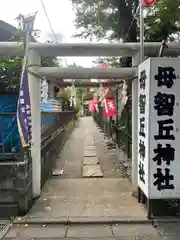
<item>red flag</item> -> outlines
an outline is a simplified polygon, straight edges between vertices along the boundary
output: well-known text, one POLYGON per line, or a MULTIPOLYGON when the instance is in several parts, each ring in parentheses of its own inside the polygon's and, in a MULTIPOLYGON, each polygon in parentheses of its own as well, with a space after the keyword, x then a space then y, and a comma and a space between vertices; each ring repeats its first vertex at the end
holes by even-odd
POLYGON ((95 109, 94 100, 90 100, 89 103, 89 111, 91 112, 95 112, 95 109))
POLYGON ((141 7, 149 7, 155 4, 156 2, 156 0, 140 0, 140 3, 141 7))
POLYGON ((104 101, 103 108, 104 116, 115 116, 116 114, 116 103, 115 99, 111 99, 105 98, 104 101))

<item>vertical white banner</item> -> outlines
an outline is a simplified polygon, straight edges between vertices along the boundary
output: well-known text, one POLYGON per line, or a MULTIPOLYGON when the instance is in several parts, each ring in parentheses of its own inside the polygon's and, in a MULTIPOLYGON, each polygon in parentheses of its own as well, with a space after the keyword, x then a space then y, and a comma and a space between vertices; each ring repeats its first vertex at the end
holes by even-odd
POLYGON ((138 74, 138 100, 139 98, 138 107, 138 139, 138 185, 147 197, 148 196, 149 182, 149 109, 149 101, 150 95, 149 97, 150 87, 150 60, 148 60, 139 65, 138 74))
MULTIPOLYGON (((147 112, 148 114, 145 120, 145 125, 143 126, 141 121, 142 117, 139 112, 138 121, 139 119, 139 143, 142 138, 143 131, 148 134, 145 138, 145 142, 144 146, 145 152, 145 158, 148 163, 144 165, 145 171, 145 183, 143 184, 139 173, 138 181, 138 185, 149 199, 175 199, 180 198, 180 173, 179 175, 180 163, 179 159, 180 151, 179 143, 180 141, 180 93, 180 59, 176 58, 154 58, 144 61, 139 67, 139 95, 143 93, 140 87, 144 82, 144 78, 146 82, 145 90, 146 88, 149 90, 144 92, 149 99, 146 103, 147 112)), ((138 172, 140 172, 140 155, 139 158, 139 167, 138 172)))
POLYGON ((46 79, 44 78, 42 79, 41 80, 41 103, 45 104, 46 103, 48 102, 48 89, 49 91, 48 87, 48 83, 46 79))

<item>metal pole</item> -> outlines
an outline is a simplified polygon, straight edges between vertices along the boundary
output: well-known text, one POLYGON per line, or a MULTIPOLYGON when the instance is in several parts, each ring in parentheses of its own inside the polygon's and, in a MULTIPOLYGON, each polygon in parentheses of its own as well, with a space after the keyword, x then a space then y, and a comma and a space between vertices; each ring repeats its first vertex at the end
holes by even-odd
POLYGON ((143 62, 144 60, 144 20, 143 11, 143 7, 140 2, 140 62, 143 62))
POLYGON ((30 41, 36 14, 36 13, 32 15, 27 17, 23 17, 23 28, 25 35, 24 44, 25 56, 27 57, 28 76, 28 80, 30 100, 31 115, 32 131, 31 147, 32 167, 32 188, 33 198, 36 198, 40 196, 41 190, 41 115, 40 106, 41 86, 41 82, 38 76, 34 76, 31 72, 36 71, 41 65, 41 59, 39 55, 36 51, 32 50, 29 51, 29 45, 30 41), (31 66, 33 67, 28 67, 28 65, 31 66))
POLYGON ((132 82, 132 180, 133 190, 135 195, 138 187, 138 146, 138 106, 138 66, 140 62, 140 53, 138 53, 134 55, 132 59, 132 66, 136 69, 136 73, 132 82))
MULTIPOLYGON (((29 89, 31 106, 32 126, 32 142, 31 146, 32 166, 32 180, 33 194, 33 198, 36 198, 40 196, 41 190, 41 114, 40 105, 41 87, 41 83, 40 78, 29 73, 28 72, 28 77, 29 89)), ((30 49, 28 53, 28 63, 31 67, 28 68, 29 71, 35 71, 41 63, 41 59, 39 55, 36 51, 30 49)))
POLYGON ((117 107, 116 114, 116 144, 118 147, 118 132, 119 118, 119 108, 118 104, 119 96, 119 85, 116 85, 116 109, 117 107))

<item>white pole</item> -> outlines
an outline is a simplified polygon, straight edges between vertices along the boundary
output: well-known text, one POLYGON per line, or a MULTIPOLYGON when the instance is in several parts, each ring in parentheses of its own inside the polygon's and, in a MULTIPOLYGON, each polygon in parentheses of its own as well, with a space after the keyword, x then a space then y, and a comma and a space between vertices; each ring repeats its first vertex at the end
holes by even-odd
POLYGON ((134 78, 132 82, 132 184, 134 192, 135 193, 136 193, 138 186, 138 129, 137 131, 138 127, 138 65, 140 62, 140 54, 138 53, 132 57, 132 65, 136 70, 136 74, 135 72, 134 78))
POLYGON ((23 26, 25 34, 24 46, 25 48, 25 56, 27 56, 28 77, 29 92, 30 98, 31 115, 32 133, 31 146, 32 168, 32 186, 33 198, 36 198, 40 196, 41 188, 41 113, 40 108, 41 86, 41 82, 40 78, 30 73, 31 72, 37 71, 37 70, 41 65, 41 59, 39 55, 36 51, 32 50, 29 50, 29 45, 35 19, 36 15, 36 13, 28 17, 23 17, 23 26))
POLYGON ((143 11, 143 7, 141 3, 140 4, 140 61, 143 62, 144 60, 144 20, 143 11))
POLYGON ((37 52, 31 49, 28 53, 28 65, 31 67, 28 67, 28 78, 31 108, 32 126, 32 142, 31 146, 32 168, 32 179, 33 193, 33 197, 36 198, 40 196, 41 188, 41 116, 40 105, 41 87, 41 83, 40 78, 30 73, 31 72, 37 71, 38 65, 39 67, 41 63, 41 59, 37 52))

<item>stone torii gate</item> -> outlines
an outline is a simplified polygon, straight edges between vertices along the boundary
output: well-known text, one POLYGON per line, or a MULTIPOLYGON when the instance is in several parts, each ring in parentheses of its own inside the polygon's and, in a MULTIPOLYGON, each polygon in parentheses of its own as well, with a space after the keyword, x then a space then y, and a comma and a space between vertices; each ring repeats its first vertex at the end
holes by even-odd
MULTIPOLYGON (((32 125, 32 144, 31 148, 32 162, 32 170, 33 192, 34 198, 39 196, 41 191, 41 129, 40 106, 40 78, 43 77, 54 79, 58 82, 63 81, 60 79, 114 79, 114 83, 120 79, 124 79, 132 81, 132 183, 135 191, 137 188, 137 175, 138 141, 137 143, 138 135, 138 123, 137 119, 138 113, 138 92, 137 94, 138 86, 138 75, 137 68, 140 61, 140 43, 106 44, 75 44, 53 43, 29 43, 28 58, 28 69, 29 87, 31 103, 32 125), (81 57, 85 56, 94 57, 113 56, 111 57, 124 56, 132 57, 133 63, 132 68, 109 68, 105 69, 97 68, 71 68, 49 67, 41 67, 41 56, 81 57)), ((0 42, 0 56, 24 56, 24 53, 20 43, 12 42, 0 42)), ((158 55, 158 54, 161 43, 144 43, 145 51, 145 56, 154 57, 158 55)), ((175 56, 180 55, 180 43, 170 43, 165 51, 165 56, 175 56)), ((90 82, 88 85, 91 86, 90 82)))

